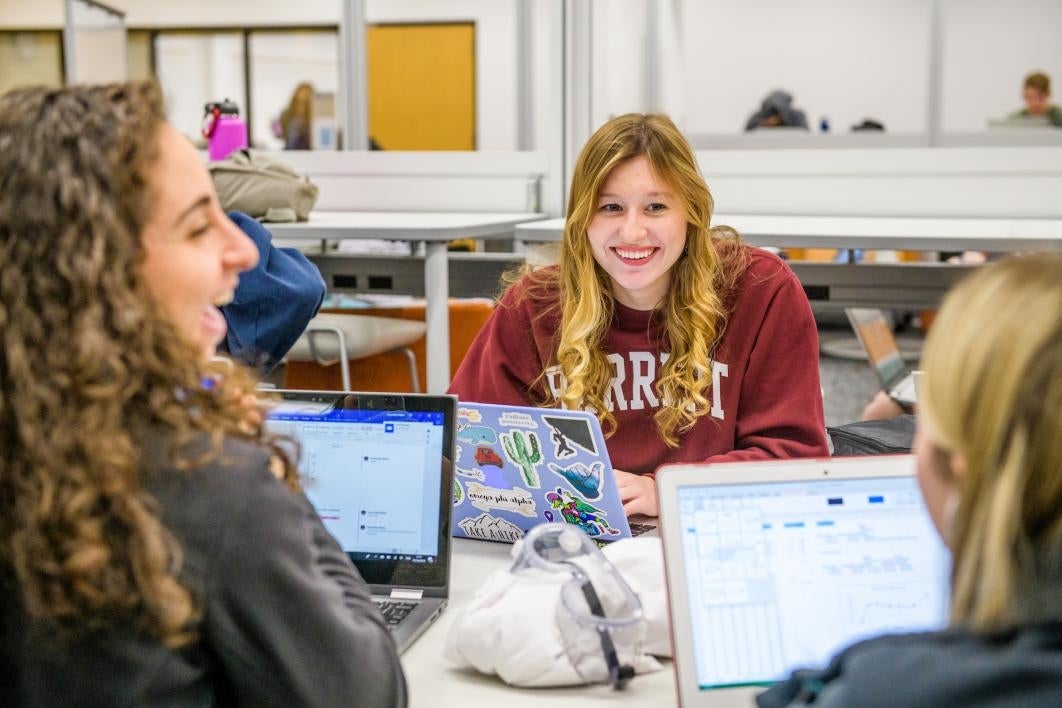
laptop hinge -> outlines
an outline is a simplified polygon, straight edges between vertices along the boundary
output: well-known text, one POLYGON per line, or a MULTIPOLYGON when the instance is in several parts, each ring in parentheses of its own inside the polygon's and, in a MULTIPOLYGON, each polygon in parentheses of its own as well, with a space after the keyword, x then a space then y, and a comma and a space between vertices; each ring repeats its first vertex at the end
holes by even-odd
POLYGON ((390 592, 390 598, 393 600, 419 600, 423 598, 423 590, 394 588, 390 592))

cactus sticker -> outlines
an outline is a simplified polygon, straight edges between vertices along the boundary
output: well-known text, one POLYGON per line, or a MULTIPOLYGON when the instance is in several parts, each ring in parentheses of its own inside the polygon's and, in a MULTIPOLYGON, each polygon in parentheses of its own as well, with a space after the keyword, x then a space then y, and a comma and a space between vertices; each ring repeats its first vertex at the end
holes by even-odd
POLYGON ((457 506, 463 501, 464 497, 464 493, 461 485, 455 478, 454 482, 453 495, 453 505, 457 506))
POLYGON ((541 488, 541 483, 537 468, 542 460, 539 437, 536 433, 513 430, 509 434, 501 433, 500 437, 504 451, 509 461, 520 469, 524 483, 531 488, 541 488))

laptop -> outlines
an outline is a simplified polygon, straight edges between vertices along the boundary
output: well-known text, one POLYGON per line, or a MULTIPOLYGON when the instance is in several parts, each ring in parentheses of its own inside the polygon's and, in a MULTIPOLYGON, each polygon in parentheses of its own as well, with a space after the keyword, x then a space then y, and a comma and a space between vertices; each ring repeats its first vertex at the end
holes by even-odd
POLYGON ((453 485, 452 465, 456 411, 456 397, 406 394, 344 393, 282 390, 273 392, 282 398, 267 412, 266 429, 295 439, 301 448, 300 466, 305 493, 323 521, 365 579, 392 632, 401 653, 441 614, 447 602, 451 559, 450 507, 453 485))
POLYGON ((917 399, 913 376, 902 356, 892 331, 882 310, 871 308, 846 308, 845 312, 882 386, 892 399, 908 407, 915 405, 917 399))
POLYGON ((1046 116, 1022 116, 1019 115, 1002 118, 988 119, 987 124, 988 130, 1013 130, 1036 129, 1050 129, 1053 127, 1046 116))
POLYGON ((596 541, 610 542, 656 529, 654 524, 630 524, 624 511, 598 419, 588 412, 557 409, 460 402, 457 417, 453 521, 454 536, 511 543, 523 537, 527 530, 543 522, 567 522, 580 528, 596 541))
POLYGON ((679 703, 686 708, 724 708, 753 705, 755 695, 800 667, 823 668, 834 654, 857 640, 886 633, 940 629, 946 624, 950 559, 929 518, 915 476, 914 456, 905 455, 665 466, 657 474, 679 703))

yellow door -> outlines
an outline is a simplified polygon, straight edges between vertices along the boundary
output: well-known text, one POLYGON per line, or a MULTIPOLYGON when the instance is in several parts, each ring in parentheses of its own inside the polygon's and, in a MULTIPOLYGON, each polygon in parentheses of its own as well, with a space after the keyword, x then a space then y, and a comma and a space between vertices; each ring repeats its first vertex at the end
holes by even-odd
POLYGON ((368 119, 370 136, 380 148, 387 150, 475 150, 475 23, 442 24, 388 24, 367 26, 368 119))

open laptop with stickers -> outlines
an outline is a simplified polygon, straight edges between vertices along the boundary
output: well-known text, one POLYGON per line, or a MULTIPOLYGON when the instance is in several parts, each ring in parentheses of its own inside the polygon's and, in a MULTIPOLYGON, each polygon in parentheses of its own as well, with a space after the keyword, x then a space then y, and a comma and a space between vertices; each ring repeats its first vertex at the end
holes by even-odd
MULTIPOLYGON (((580 528, 593 539, 606 542, 632 537, 632 530, 623 509, 599 422, 591 413, 547 408, 521 407, 462 402, 458 405, 453 503, 453 533, 458 537, 514 543, 528 530, 542 522, 567 522, 580 528)), ((655 525, 635 524, 634 534, 654 529, 655 525)))
POLYGON ((441 614, 447 602, 450 573, 450 501, 456 405, 454 396, 306 391, 275 391, 282 397, 268 412, 266 423, 268 431, 295 439, 301 448, 300 468, 305 492, 330 533, 334 536, 372 590, 373 598, 383 614, 401 652, 441 614))
POLYGON ((799 668, 821 668, 840 650, 858 640, 886 633, 940 629, 947 620, 949 553, 934 529, 918 486, 913 455, 663 466, 657 476, 679 703, 683 708, 725 708, 754 705, 755 694, 799 668))

